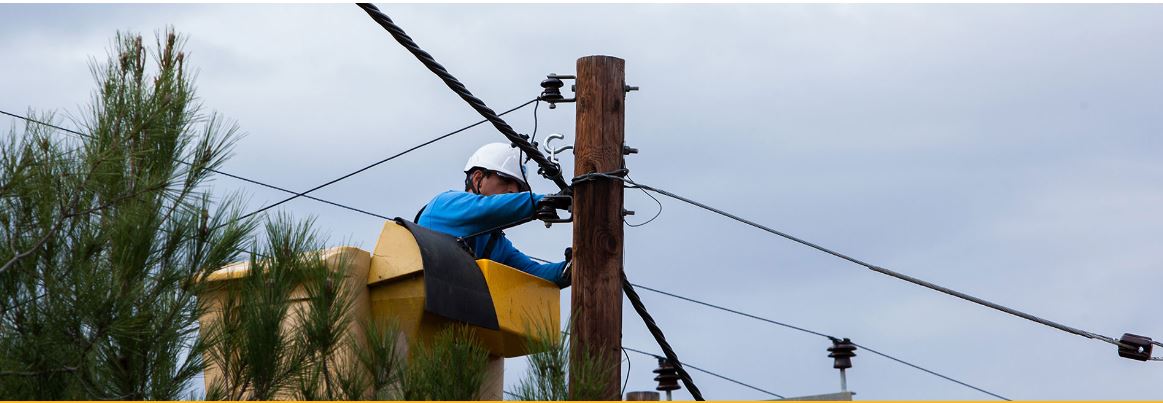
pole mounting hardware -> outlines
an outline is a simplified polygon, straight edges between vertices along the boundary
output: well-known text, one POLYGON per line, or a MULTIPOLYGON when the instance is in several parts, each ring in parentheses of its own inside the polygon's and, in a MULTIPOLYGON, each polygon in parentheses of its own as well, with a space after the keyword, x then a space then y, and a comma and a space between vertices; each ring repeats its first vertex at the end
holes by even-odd
POLYGON ((555 149, 551 147, 551 143, 555 140, 560 140, 565 138, 565 136, 559 133, 552 133, 546 138, 543 149, 548 155, 547 157, 552 163, 560 165, 560 160, 555 156, 563 152, 575 148, 571 145, 564 146, 555 149))

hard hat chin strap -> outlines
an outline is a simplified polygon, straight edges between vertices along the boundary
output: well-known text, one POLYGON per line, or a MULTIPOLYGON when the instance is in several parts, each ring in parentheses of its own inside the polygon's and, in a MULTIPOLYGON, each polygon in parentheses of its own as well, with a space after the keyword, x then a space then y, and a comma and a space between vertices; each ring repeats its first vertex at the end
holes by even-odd
MULTIPOLYGON (((480 194, 479 187, 480 189, 480 185, 479 181, 474 181, 474 174, 477 172, 488 172, 485 170, 477 169, 473 169, 466 175, 465 182, 466 189, 471 192, 475 194, 480 194)), ((482 181, 483 179, 486 174, 482 174, 482 181)))

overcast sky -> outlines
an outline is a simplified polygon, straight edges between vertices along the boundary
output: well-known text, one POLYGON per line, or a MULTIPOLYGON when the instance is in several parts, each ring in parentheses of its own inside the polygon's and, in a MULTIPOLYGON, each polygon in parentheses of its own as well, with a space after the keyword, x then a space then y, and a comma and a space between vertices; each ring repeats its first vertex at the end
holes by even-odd
MULTIPOLYGON (((501 111, 533 98, 547 73, 573 74, 578 57, 600 53, 625 58, 628 84, 642 87, 626 99, 626 142, 642 151, 626 160, 635 180, 702 201, 876 264, 1086 330, 1118 338, 1124 331, 1163 338, 1160 303, 1163 184, 1163 7, 1151 5, 382 5, 382 9, 489 106, 501 111)), ((187 46, 204 106, 235 120, 246 133, 224 171, 301 191, 479 119, 477 115, 355 5, 0 5, 0 109, 14 112, 57 111, 66 123, 92 95, 91 59, 103 60, 115 31, 127 30, 150 35, 169 24, 190 37, 187 46)), ((1114 346, 1062 332, 899 281, 661 196, 664 210, 656 222, 626 230, 625 268, 630 281, 842 337, 1014 399, 1163 399, 1163 364, 1118 358, 1114 346)), ((642 291, 644 301, 683 361, 790 397, 839 391, 825 339, 642 291)), ((504 138, 484 125, 314 193, 323 198, 388 215, 410 217, 436 193, 461 186, 463 162, 477 146, 504 138)), ((984 394, 859 350, 847 380, 857 399, 990 399, 984 394)), ((333 241, 371 249, 383 221, 307 200, 296 200, 285 207, 299 217, 313 216, 333 241)), ((532 255, 556 260, 572 238, 569 225, 529 225, 508 232, 516 245, 532 255)), ((767 395, 693 371, 696 384, 710 399, 766 399, 767 395)), ((556 131, 574 139, 573 105, 550 109, 539 109, 539 137, 556 131)), ((660 352, 636 314, 624 304, 623 345, 660 352)), ((628 391, 653 390, 654 359, 631 353, 628 391)), ((221 193, 242 189, 256 208, 285 195, 221 177, 213 184, 221 193)), ((645 220, 658 208, 640 192, 626 191, 631 223, 645 220)), ((520 132, 533 131, 531 107, 505 118, 520 132)), ((507 361, 507 385, 524 374, 524 359, 507 361)), ((536 191, 554 191, 549 181, 536 180, 536 191)), ((572 175, 572 155, 565 155, 566 177, 572 175)), ((5 130, 18 123, 2 117, 5 130)))

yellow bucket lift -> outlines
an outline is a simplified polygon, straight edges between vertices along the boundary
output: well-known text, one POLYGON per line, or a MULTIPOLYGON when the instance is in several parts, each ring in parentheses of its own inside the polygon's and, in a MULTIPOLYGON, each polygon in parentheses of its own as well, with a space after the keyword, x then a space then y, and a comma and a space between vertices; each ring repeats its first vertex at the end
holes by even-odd
MULTIPOLYGON (((353 320, 347 331, 354 332, 357 340, 366 340, 365 330, 359 324, 371 319, 395 320, 409 344, 430 341, 441 328, 452 324, 467 324, 475 328, 476 337, 489 352, 491 359, 481 398, 500 401, 503 371, 502 358, 512 358, 538 352, 528 350, 528 342, 537 337, 539 329, 560 330, 560 290, 553 283, 490 260, 476 260, 454 237, 418 226, 406 220, 397 219, 385 223, 375 247, 371 253, 352 247, 339 247, 324 251, 323 256, 331 270, 346 270, 344 285, 352 288, 354 299, 350 313, 353 320)), ((221 318, 222 301, 231 290, 230 281, 249 275, 249 262, 240 262, 219 269, 209 275, 206 281, 222 284, 199 296, 209 308, 200 320, 203 329, 221 318)), ((204 377, 207 388, 221 376, 221 372, 211 366, 204 377)), ((291 294, 292 302, 301 303, 305 296, 300 288, 291 294)), ((288 315, 283 326, 294 326, 295 315, 288 315)), ((351 357, 351 351, 336 352, 342 357, 351 357)))
POLYGON ((395 318, 410 340, 430 340, 440 328, 455 323, 466 323, 474 326, 479 339, 492 355, 509 358, 527 355, 526 343, 537 329, 545 328, 555 330, 560 328, 560 290, 553 283, 490 260, 475 260, 450 236, 418 226, 407 221, 386 222, 372 254, 367 284, 372 318, 395 318))

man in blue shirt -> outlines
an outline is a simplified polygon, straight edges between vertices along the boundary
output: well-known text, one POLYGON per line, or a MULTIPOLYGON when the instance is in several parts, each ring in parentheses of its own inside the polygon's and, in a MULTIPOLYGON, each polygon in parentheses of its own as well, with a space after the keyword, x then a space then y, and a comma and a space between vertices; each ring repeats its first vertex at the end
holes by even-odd
MULTIPOLYGON (((463 237, 516 222, 533 215, 537 204, 544 196, 530 191, 525 179, 525 170, 519 150, 504 143, 491 143, 481 147, 471 156, 465 167, 465 191, 449 191, 439 194, 426 205, 417 216, 417 224, 458 237, 463 237)), ((570 249, 566 250, 566 262, 540 264, 515 248, 500 230, 464 239, 479 259, 489 259, 552 282, 563 288, 571 284, 571 274, 567 269, 571 260, 570 249)))

